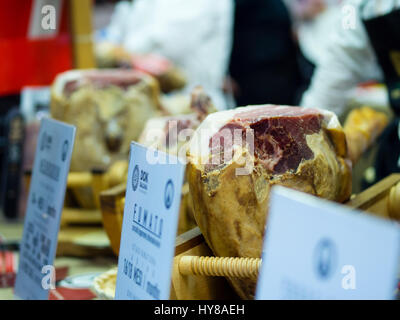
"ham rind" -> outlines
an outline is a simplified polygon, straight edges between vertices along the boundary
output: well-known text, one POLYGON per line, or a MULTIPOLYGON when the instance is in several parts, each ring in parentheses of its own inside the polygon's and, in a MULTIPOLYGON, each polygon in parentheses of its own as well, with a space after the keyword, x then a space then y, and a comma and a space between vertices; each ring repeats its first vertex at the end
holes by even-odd
POLYGON ((235 118, 243 122, 251 124, 258 122, 266 118, 279 117, 292 117, 315 116, 321 116, 321 111, 316 109, 287 106, 267 105, 262 106, 257 106, 248 110, 244 110, 239 112, 235 114, 235 118))

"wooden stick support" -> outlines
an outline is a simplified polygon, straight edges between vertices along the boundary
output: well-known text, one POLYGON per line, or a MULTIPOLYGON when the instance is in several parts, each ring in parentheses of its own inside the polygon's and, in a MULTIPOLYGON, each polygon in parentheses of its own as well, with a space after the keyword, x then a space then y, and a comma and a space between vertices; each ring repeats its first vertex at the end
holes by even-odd
POLYGON ((93 179, 92 174, 89 172, 70 172, 68 175, 67 185, 69 188, 73 188, 86 187, 91 186, 93 179))
POLYGON ((191 275, 214 276, 221 277, 244 278, 257 278, 261 263, 261 258, 214 257, 192 256, 182 256, 179 261, 179 272, 183 275, 191 275))
POLYGON ((398 183, 390 189, 390 191, 388 199, 388 213, 391 219, 400 220, 400 183, 398 183))

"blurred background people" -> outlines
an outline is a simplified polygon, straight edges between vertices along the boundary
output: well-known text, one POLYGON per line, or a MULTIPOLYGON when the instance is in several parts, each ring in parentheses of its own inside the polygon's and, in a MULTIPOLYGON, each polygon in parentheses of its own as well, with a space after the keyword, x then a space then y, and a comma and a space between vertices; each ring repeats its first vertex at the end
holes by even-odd
POLYGON ((218 108, 226 108, 227 104, 222 93, 222 84, 228 67, 232 38, 233 11, 234 9, 232 0, 198 0, 194 1, 180 0, 135 0, 130 2, 126 1, 118 3, 113 14, 110 24, 103 35, 103 39, 121 45, 128 51, 135 54, 158 54, 170 60, 184 71, 188 82, 184 92, 190 93, 194 86, 201 84, 210 95, 218 108))
POLYGON ((303 96, 301 105, 308 107, 318 107, 328 109, 340 115, 346 111, 346 106, 352 89, 362 82, 370 80, 375 80, 386 83, 390 105, 395 116, 393 121, 382 135, 375 166, 377 181, 391 173, 400 171, 400 143, 399 139, 400 93, 400 0, 347 0, 344 4, 342 18, 332 25, 332 33, 320 57, 310 88, 303 96))
POLYGON ((115 8, 110 24, 101 34, 101 39, 119 45, 132 54, 158 54, 170 60, 186 74, 188 84, 183 92, 188 93, 195 86, 200 84, 209 92, 216 106, 221 109, 228 107, 267 103, 295 105, 299 103, 300 97, 309 84, 316 60, 312 54, 303 55, 299 48, 297 35, 304 23, 311 22, 327 8, 326 1, 322 0, 267 1, 261 0, 222 0, 217 2, 209 0, 188 1, 180 0, 136 0, 119 2, 115 8))
POLYGON ((298 104, 303 91, 308 87, 314 68, 315 60, 303 55, 298 42, 298 35, 303 22, 310 22, 327 8, 324 0, 276 0, 272 1, 254 0, 235 0, 234 34, 230 65, 229 69, 238 106, 268 103, 294 105, 298 104))
MULTIPOLYGON (((301 52, 299 59, 300 68, 303 75, 307 82, 304 86, 304 90, 308 87, 316 65, 318 65, 320 57, 324 54, 325 47, 330 38, 327 35, 331 32, 332 26, 340 19, 341 11, 341 6, 342 0, 284 0, 291 14, 293 22, 293 27, 296 39, 301 52)), ((296 101, 297 105, 300 102, 296 101)))
POLYGON ((298 90, 301 86, 303 81, 297 61, 298 50, 293 37, 290 15, 284 3, 279 0, 270 1, 260 0, 235 0, 235 10, 233 44, 229 69, 230 74, 237 86, 236 97, 237 105, 242 106, 252 104, 274 103, 279 104, 294 104, 298 90))
POLYGON ((294 27, 300 48, 305 58, 315 66, 318 64, 319 60, 324 53, 324 49, 329 39, 329 35, 333 27, 341 18, 342 14, 341 12, 343 0, 284 0, 290 10, 293 20, 294 27))

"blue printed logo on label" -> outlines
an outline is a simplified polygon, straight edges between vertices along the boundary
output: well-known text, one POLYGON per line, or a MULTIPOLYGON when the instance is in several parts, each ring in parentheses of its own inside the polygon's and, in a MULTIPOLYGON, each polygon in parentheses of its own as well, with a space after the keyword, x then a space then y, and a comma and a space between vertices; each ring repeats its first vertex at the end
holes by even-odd
POLYGON ((166 208, 169 209, 171 206, 173 201, 174 193, 174 187, 173 183, 171 179, 169 179, 165 187, 164 198, 164 203, 166 208))
POLYGON ((69 147, 69 143, 68 140, 65 140, 62 147, 62 151, 61 158, 64 163, 67 157, 69 147))
POLYGON ((337 257, 337 252, 335 244, 329 239, 325 238, 320 240, 317 245, 315 249, 314 259, 315 261, 315 269, 317 274, 319 278, 325 280, 329 278, 333 273, 335 268, 337 257))
POLYGON ((40 151, 42 151, 46 149, 49 150, 51 149, 52 141, 52 136, 47 134, 47 133, 45 130, 44 132, 41 139, 40 146, 40 151))
POLYGON ((132 181, 132 185, 133 191, 136 191, 139 183, 139 169, 138 165, 136 165, 133 172, 132 181))

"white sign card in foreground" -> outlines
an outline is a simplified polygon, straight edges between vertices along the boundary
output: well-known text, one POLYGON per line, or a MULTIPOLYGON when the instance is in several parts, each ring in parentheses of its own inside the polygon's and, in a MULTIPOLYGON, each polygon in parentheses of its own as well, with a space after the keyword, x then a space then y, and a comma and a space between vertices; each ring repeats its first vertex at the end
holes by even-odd
POLYGON ((130 157, 121 240, 119 255, 118 268, 115 299, 136 300, 169 299, 172 265, 174 254, 181 193, 184 176, 185 165, 180 162, 175 156, 151 149, 146 148, 136 143, 131 143, 130 157), (164 160, 154 164, 154 159, 164 160))
POLYGON ((50 119, 43 119, 41 125, 38 137, 25 218, 22 241, 20 247, 19 266, 15 286, 15 294, 17 298, 43 300, 48 299, 48 294, 51 287, 54 274, 53 262, 57 247, 57 241, 61 215, 63 207, 66 186, 75 136, 75 127, 50 119))
POLYGON ((400 228, 396 224, 343 206, 283 187, 272 187, 268 221, 263 251, 263 260, 256 295, 256 299, 393 299, 398 278, 400 250, 400 228))

